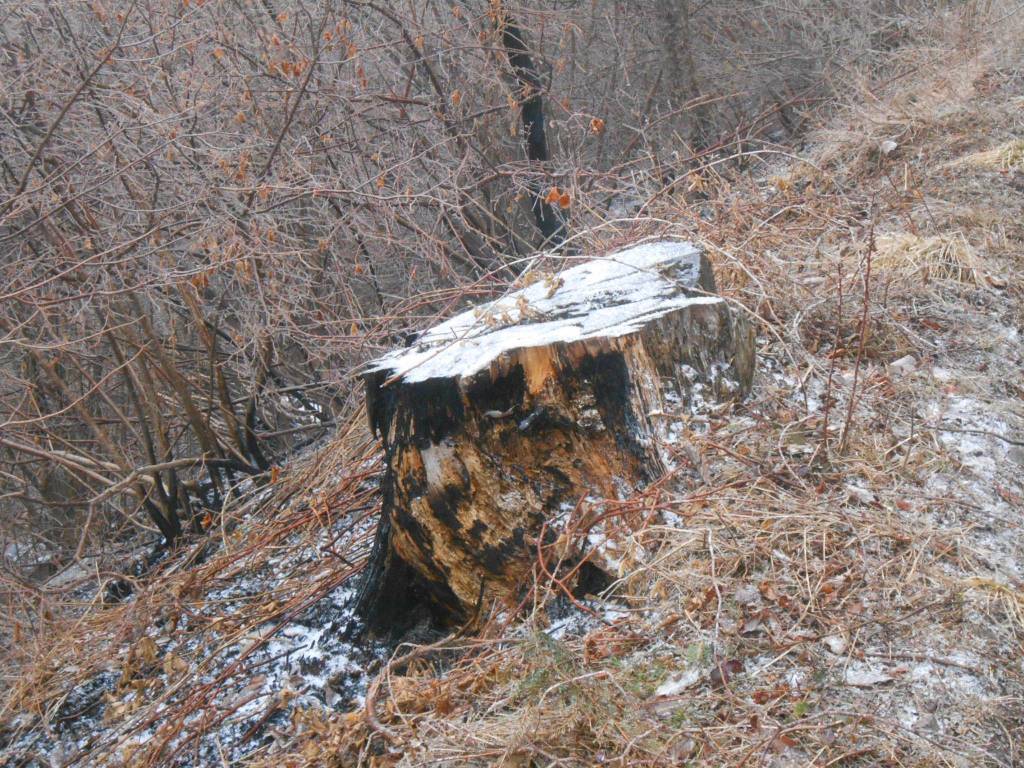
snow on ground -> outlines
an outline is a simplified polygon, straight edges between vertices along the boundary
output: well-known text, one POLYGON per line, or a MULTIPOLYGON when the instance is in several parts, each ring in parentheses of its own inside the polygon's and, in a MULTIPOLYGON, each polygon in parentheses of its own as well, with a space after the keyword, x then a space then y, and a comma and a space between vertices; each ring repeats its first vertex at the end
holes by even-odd
MULTIPOLYGON (((348 541, 366 537, 371 520, 353 526, 351 516, 339 516, 310 539, 305 529, 276 544, 274 554, 220 576, 199 599, 190 598, 173 618, 158 615, 135 643, 121 646, 104 668, 73 686, 45 726, 25 713, 5 724, 16 737, 0 751, 0 757, 25 766, 58 766, 116 764, 166 735, 164 718, 177 718, 189 710, 183 731, 167 740, 168 765, 197 766, 236 761, 273 740, 278 727, 303 708, 342 712, 360 706, 367 687, 369 670, 387 654, 384 648, 350 639, 352 584, 344 583, 292 614, 240 630, 234 618, 304 576, 313 579, 331 568, 332 552, 348 551, 348 541), (196 741, 189 728, 207 720, 196 741)), ((240 521, 240 530, 260 526, 258 518, 240 521)), ((92 596, 79 589, 78 596, 87 601, 92 596)), ((134 594, 124 600, 128 605, 137 598, 134 594)))
MULTIPOLYGON (((929 579, 941 578, 962 595, 955 619, 942 610, 916 617, 924 622, 919 633, 894 633, 872 623, 873 606, 899 605, 900 597, 869 577, 893 554, 869 542, 860 554, 866 569, 849 626, 822 632, 793 622, 782 592, 753 571, 745 578, 716 581, 718 609, 711 625, 689 630, 674 641, 668 635, 621 662, 649 682, 652 711, 669 719, 730 679, 757 700, 766 690, 787 692, 799 714, 812 707, 841 716, 869 717, 922 750, 957 756, 960 765, 989 764, 1009 767, 983 713, 1022 692, 1004 666, 1020 646, 990 617, 1000 610, 1000 586, 1019 591, 1024 565, 1021 407, 999 384, 1024 358, 1018 337, 983 313, 964 317, 964 327, 977 335, 1000 334, 1006 343, 982 354, 969 344, 946 348, 938 364, 908 363, 865 371, 862 381, 887 376, 914 396, 883 429, 911 464, 917 451, 930 457, 917 471, 917 496, 864 475, 848 477, 836 502, 847 516, 889 509, 917 532, 923 560, 945 540, 961 542, 955 556, 941 558, 929 579), (760 642, 767 649, 737 658, 737 648, 760 642), (988 366, 994 375, 978 378, 978 365, 988 366)), ((210 647, 211 633, 191 633, 191 624, 225 621, 236 606, 276 590, 282 582, 314 565, 347 522, 342 518, 303 546, 285 545, 256 570, 242 569, 207 591, 197 614, 151 632, 157 690, 172 689, 184 660, 211 659, 189 685, 209 687, 204 709, 223 717, 194 744, 185 740, 172 765, 195 766, 240 760, 257 748, 274 750, 298 711, 340 714, 361 706, 369 680, 386 651, 354 645, 345 637, 351 586, 343 584, 285 620, 259 624, 241 636, 225 631, 221 647, 210 647)), ((799 377, 769 354, 762 356, 750 407, 739 415, 705 399, 698 386, 667 391, 659 439, 662 456, 677 482, 664 491, 680 498, 731 473, 729 457, 707 460, 705 440, 749 431, 764 418, 759 405, 778 397, 803 419, 820 417, 828 387, 823 371, 799 377)), ((161 735, 159 717, 190 692, 180 689, 154 708, 139 707, 144 693, 125 692, 124 673, 131 660, 123 656, 70 692, 52 726, 40 729, 27 720, 7 754, 34 755, 38 765, 89 765, 100 747, 120 738, 117 754, 125 757, 161 735), (147 724, 131 714, 135 706, 152 721, 147 724)), ((615 576, 658 566, 664 540, 694 559, 694 572, 705 566, 710 546, 722 550, 732 533, 694 525, 683 505, 665 510, 659 522, 641 536, 599 526, 590 532, 588 544, 615 576)), ((613 627, 671 623, 675 604, 640 611, 630 600, 586 597, 573 604, 560 597, 548 608, 546 634, 553 642, 566 643, 613 627)), ((781 456, 808 459, 816 443, 798 423, 779 425, 781 456)), ((833 376, 834 411, 843 413, 853 377, 846 362, 833 376)), ((773 758, 776 765, 802 765, 811 756, 790 748, 773 758)), ((866 397, 856 413, 865 421, 887 402, 866 397)), ((829 578, 837 594, 850 587, 850 577, 840 572, 829 578)), ((780 563, 792 562, 792 554, 777 546, 768 556, 780 563)), ((575 511, 566 507, 557 523, 564 525, 575 511)), ((523 624, 512 631, 513 638, 532 630, 523 624)))
MULTIPOLYGON (((859 422, 874 424, 876 432, 865 440, 888 444, 904 466, 917 464, 916 451, 925 457, 911 474, 917 483, 889 485, 883 475, 852 475, 846 482, 845 515, 856 515, 856 509, 892 510, 894 531, 906 530, 922 548, 920 570, 926 571, 932 548, 950 547, 928 579, 945 579, 937 594, 962 594, 960 612, 947 617, 955 602, 918 618, 919 633, 870 630, 868 601, 899 601, 900 583, 878 583, 858 599, 867 626, 821 637, 817 649, 801 663, 787 652, 758 655, 743 661, 746 679, 780 678, 804 697, 827 681, 833 711, 871 712, 882 727, 902 731, 901 737, 960 765, 1010 765, 998 718, 1024 711, 1024 664, 1006 664, 1019 656, 1024 620, 1019 596, 1024 590, 1024 407, 1016 394, 1024 364, 1024 346, 1016 329, 1001 324, 1000 313, 963 311, 958 311, 958 339, 935 339, 935 366, 904 358, 889 366, 866 365, 859 381, 892 384, 907 397, 905 410, 894 419, 892 401, 863 393, 854 411, 859 422), (994 338, 1001 342, 987 347, 982 340, 994 338)), ((780 599, 773 587, 755 579, 741 585, 731 597, 745 619, 717 619, 712 654, 723 658, 735 650, 727 637, 786 636, 798 642, 814 641, 816 631, 786 629, 779 615, 780 599)), ((753 401, 771 391, 784 393, 803 418, 819 424, 827 390, 832 392, 834 419, 846 412, 853 375, 848 362, 838 365, 830 387, 821 371, 799 379, 763 357, 753 401)), ((676 401, 663 438, 665 452, 700 470, 702 460, 690 441, 698 443, 708 427, 694 415, 704 409, 676 401)), ((672 696, 697 684, 709 671, 691 666, 662 682, 661 695, 672 696)), ((784 426, 779 439, 781 454, 806 457, 818 450, 819 442, 800 433, 791 440, 784 426)), ((865 550, 865 567, 884 570, 894 554, 883 549, 877 561, 865 550)), ((1004 318, 1013 317, 1009 297, 988 296, 1004 318)), ((812 757, 795 753, 777 764, 798 765, 812 757)), ((798 568, 784 552, 775 549, 771 556, 798 568)), ((740 431, 748 426, 734 419, 728 430, 740 431)), ((669 521, 683 529, 687 521, 673 516, 669 521)))

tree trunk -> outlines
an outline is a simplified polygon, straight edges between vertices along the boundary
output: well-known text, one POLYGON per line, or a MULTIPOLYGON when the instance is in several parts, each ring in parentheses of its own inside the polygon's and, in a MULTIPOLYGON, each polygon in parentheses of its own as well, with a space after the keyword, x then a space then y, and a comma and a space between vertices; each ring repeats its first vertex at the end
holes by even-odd
MULTIPOLYGON (((655 5, 657 19, 660 24, 661 43, 664 55, 665 81, 670 109, 678 109, 700 95, 696 64, 692 53, 693 43, 690 0, 656 0, 655 5)), ((691 143, 691 149, 695 150, 707 145, 711 128, 707 105, 696 105, 679 118, 685 127, 680 132, 691 143)))
POLYGON ((373 363, 365 376, 369 417, 385 448, 384 508, 374 548, 357 604, 370 629, 377 631, 417 618, 417 608, 427 607, 433 618, 450 623, 471 620, 483 601, 519 593, 529 574, 541 528, 585 497, 620 498, 660 475, 664 469, 652 438, 658 429, 649 415, 661 407, 663 387, 669 385, 685 400, 697 382, 720 398, 742 397, 750 388, 754 362, 753 335, 748 324, 715 295, 713 275, 705 255, 688 243, 659 242, 637 246, 581 265, 458 316, 430 330, 411 348, 396 351, 373 363))
MULTIPOLYGON (((520 103, 522 123, 526 138, 527 157, 533 163, 543 166, 550 160, 543 104, 543 85, 535 64, 528 50, 524 33, 511 17, 502 12, 498 25, 502 41, 510 64, 519 86, 516 96, 520 103)), ((561 248, 566 237, 566 222, 560 211, 547 201, 544 186, 538 182, 531 182, 531 206, 537 226, 543 237, 542 247, 561 248)))

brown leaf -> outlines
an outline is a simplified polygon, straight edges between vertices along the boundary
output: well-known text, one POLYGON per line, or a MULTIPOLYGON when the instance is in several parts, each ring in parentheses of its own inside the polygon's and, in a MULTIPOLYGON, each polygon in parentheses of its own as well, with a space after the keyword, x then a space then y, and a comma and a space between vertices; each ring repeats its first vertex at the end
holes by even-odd
POLYGON ((796 746, 797 742, 791 737, 785 734, 780 734, 772 743, 772 747, 774 751, 779 752, 783 751, 787 748, 790 748, 796 746))
POLYGON ((444 716, 449 714, 453 711, 454 707, 450 698, 447 694, 442 694, 435 699, 434 706, 435 712, 439 715, 444 716))
POLYGON ((759 590, 765 599, 773 602, 778 601, 779 595, 772 583, 765 581, 759 585, 759 590))

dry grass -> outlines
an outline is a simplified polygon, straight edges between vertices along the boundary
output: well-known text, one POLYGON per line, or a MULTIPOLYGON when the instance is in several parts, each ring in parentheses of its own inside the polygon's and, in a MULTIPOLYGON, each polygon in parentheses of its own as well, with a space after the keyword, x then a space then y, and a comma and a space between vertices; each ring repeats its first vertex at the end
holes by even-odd
POLYGON ((878 268, 904 278, 914 278, 925 282, 933 280, 951 280, 968 283, 978 284, 982 278, 981 260, 973 247, 961 232, 926 237, 905 233, 886 234, 876 239, 877 251, 874 263, 878 268))
MULTIPOLYGON (((483 637, 454 663, 417 664, 382 687, 386 738, 356 719, 342 722, 321 757, 355 765, 816 765, 1016 765, 1020 760, 1022 672, 1012 661, 1021 652, 1019 513, 1022 489, 1011 468, 991 474, 940 426, 948 397, 976 397, 1010 425, 1022 423, 1011 393, 999 390, 1019 357, 1019 281, 995 291, 988 274, 1003 273, 1024 240, 1022 205, 997 184, 945 174, 946 159, 1015 124, 1007 96, 1021 85, 1003 74, 1015 50, 996 46, 934 63, 917 51, 916 75, 872 96, 872 110, 847 112, 845 130, 822 132, 816 154, 767 186, 747 175, 718 175, 702 202, 660 199, 651 219, 597 232, 595 248, 655 231, 699 238, 711 248, 722 287, 762 323, 764 369, 756 399, 738 412, 705 415, 684 432, 673 476, 630 502, 639 510, 662 510, 666 523, 619 529, 613 537, 630 566, 615 592, 616 618, 578 635, 548 636, 549 613, 539 609, 514 632, 483 637), (891 159, 874 151, 889 135, 899 135, 902 149, 891 159), (1002 226, 963 210, 1002 206, 1002 226), (677 681, 674 695, 657 696, 659 686, 677 681), (909 354, 911 368, 886 365, 909 354)), ((984 450, 999 458, 1006 447, 999 436, 985 438, 984 450)))
POLYGON ((995 148, 972 153, 951 163, 951 167, 968 167, 1006 171, 1015 171, 1024 170, 1024 139, 1016 139, 1007 142, 995 148))
MULTIPOLYGON (((539 570, 531 609, 519 617, 498 608, 483 634, 422 648, 404 661, 375 667, 375 718, 364 710, 282 704, 262 722, 245 721, 242 736, 272 732, 246 758, 251 765, 434 766, 1015 766, 1024 762, 1024 672, 1019 663, 1024 637, 1021 455, 1021 284, 982 278, 1014 273, 1024 241, 1024 203, 998 180, 971 175, 1015 161, 1011 152, 978 162, 980 147, 1019 125, 1012 105, 1024 86, 1013 74, 1022 62, 1007 27, 1021 23, 992 3, 995 31, 980 28, 970 46, 900 52, 913 72, 856 97, 800 163, 775 157, 756 173, 710 170, 699 200, 683 190, 653 197, 642 220, 617 222, 588 234, 587 248, 596 250, 653 233, 696 237, 709 248, 725 295, 759 323, 761 368, 756 393, 744 406, 679 411, 677 440, 666 442, 672 473, 633 498, 594 505, 609 516, 604 530, 622 564, 622 576, 605 597, 578 611, 539 570), (891 136, 901 148, 890 157, 875 150, 891 136), (964 157, 963 173, 950 174, 950 157, 964 157)), ((273 591, 226 610, 205 597, 240 571, 260 571, 273 556, 307 547, 338 519, 352 532, 373 510, 367 438, 356 426, 277 480, 270 492, 226 513, 238 522, 215 555, 195 566, 201 542, 143 585, 135 601, 115 607, 77 606, 77 618, 39 626, 24 644, 2 714, 29 713, 27 729, 55 720, 67 693, 113 665, 120 677, 105 734, 78 755, 79 764, 171 765, 232 714, 212 704, 216 687, 241 691, 256 671, 240 661, 211 681, 209 659, 326 596, 358 566, 366 535, 345 538, 350 567, 324 556, 295 566, 273 591), (162 649, 149 647, 150 617, 186 615, 198 649, 180 670, 162 649)))
MULTIPOLYGON (((44 723, 57 734, 101 713, 105 734, 62 756, 70 764, 121 763, 157 765, 180 760, 191 739, 223 726, 247 701, 245 690, 267 661, 259 656, 278 628, 320 601, 350 579, 367 554, 379 500, 375 491, 380 459, 358 413, 329 445, 297 461, 285 471, 272 473, 226 506, 210 541, 204 537, 180 547, 167 560, 136 583, 131 601, 104 604, 105 579, 91 579, 39 595, 41 621, 9 655, 11 683, 0 700, 0 718, 9 724, 6 736, 14 741, 23 730, 44 723), (273 589, 252 591, 244 587, 252 579, 273 589), (78 594, 90 595, 87 604, 74 601, 78 594)), ((30 751, 14 754, 10 759, 43 760, 30 751)))

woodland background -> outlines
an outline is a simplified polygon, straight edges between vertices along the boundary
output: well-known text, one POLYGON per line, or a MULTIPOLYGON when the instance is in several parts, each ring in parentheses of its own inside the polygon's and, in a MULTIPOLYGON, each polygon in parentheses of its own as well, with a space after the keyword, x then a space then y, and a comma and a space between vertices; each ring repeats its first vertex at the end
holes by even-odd
POLYGON ((7 4, 0 23, 2 130, 0 134, 0 468, 3 484, 0 538, 23 549, 39 544, 51 569, 90 549, 147 528, 170 540, 198 522, 236 479, 266 470, 300 443, 350 416, 361 400, 351 374, 359 363, 469 299, 482 299, 519 274, 543 241, 530 212, 535 194, 550 195, 577 252, 586 250, 590 230, 647 214, 652 199, 681 190, 700 196, 700 167, 735 170, 772 159, 799 138, 815 105, 879 65, 909 32, 910 16, 922 3, 889 0, 843 3, 784 0, 780 3, 671 0, 502 3, 413 0, 398 3, 258 1, 96 2, 7 4), (542 96, 550 161, 528 161, 521 116, 522 101, 542 96), (519 25, 540 93, 518 79, 501 36, 508 24, 519 25))

